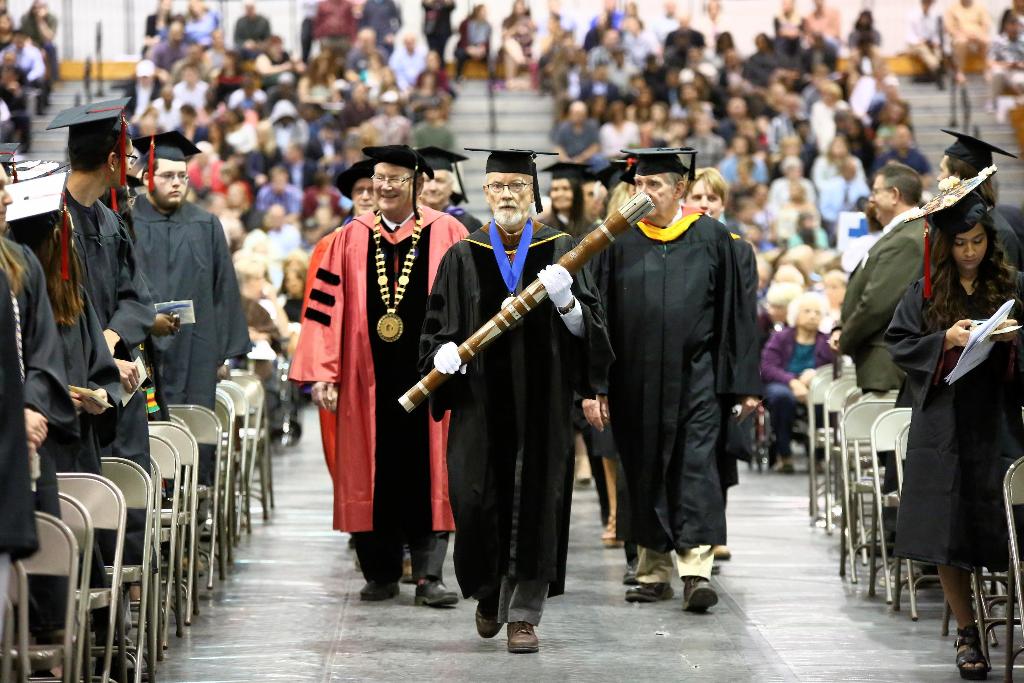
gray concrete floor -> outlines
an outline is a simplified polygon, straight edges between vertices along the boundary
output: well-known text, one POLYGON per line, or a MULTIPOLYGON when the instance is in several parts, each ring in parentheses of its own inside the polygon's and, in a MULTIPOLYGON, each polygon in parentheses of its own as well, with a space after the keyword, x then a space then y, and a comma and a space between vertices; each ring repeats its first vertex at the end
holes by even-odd
MULTIPOLYGON (((807 525, 805 477, 741 471, 742 483, 731 491, 729 510, 730 545, 735 556, 714 579, 721 603, 707 616, 681 612, 679 597, 659 604, 638 606, 623 601, 623 551, 601 548, 597 499, 593 488, 575 491, 566 595, 549 602, 540 628, 541 652, 537 655, 509 655, 505 650, 504 633, 489 641, 476 636, 471 600, 443 612, 413 605, 413 586, 403 585, 400 598, 385 604, 360 603, 357 594, 363 582, 342 534, 331 531, 331 494, 313 414, 306 413, 303 443, 274 458, 278 506, 270 523, 256 522, 251 537, 242 541, 231 576, 200 602, 202 612, 181 640, 172 637, 166 659, 157 674, 163 682, 203 681, 491 680, 542 681, 591 680, 834 681, 957 680, 952 639, 939 637, 941 602, 936 590, 922 592, 921 621, 912 623, 907 612, 891 613, 881 598, 866 598, 864 583, 853 587, 837 578, 837 539, 807 525)), ((457 584, 449 561, 448 586, 457 584)), ((1001 665, 1001 649, 995 649, 995 666, 1001 665)))

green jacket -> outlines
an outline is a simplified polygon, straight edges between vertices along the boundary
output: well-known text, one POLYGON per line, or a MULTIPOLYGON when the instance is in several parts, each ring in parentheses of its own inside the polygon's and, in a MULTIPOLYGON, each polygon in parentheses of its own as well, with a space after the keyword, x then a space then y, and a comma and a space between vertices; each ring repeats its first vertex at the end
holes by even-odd
POLYGON ((840 350, 853 358, 856 368, 857 385, 864 391, 897 391, 903 384, 904 374, 895 364, 884 341, 884 334, 891 321, 896 308, 909 285, 922 276, 923 262, 923 221, 919 219, 901 224, 879 239, 871 248, 866 262, 857 267, 851 275, 841 310, 841 325, 840 350))

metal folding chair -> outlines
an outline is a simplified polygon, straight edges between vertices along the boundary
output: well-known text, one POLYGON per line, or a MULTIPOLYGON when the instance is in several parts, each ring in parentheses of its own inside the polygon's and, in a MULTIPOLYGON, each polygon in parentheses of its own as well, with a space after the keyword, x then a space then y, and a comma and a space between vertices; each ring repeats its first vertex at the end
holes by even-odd
POLYGON ((174 599, 174 609, 176 616, 176 637, 183 636, 182 594, 182 551, 179 533, 182 522, 180 517, 181 481, 183 476, 180 457, 176 448, 166 438, 153 434, 149 435, 150 459, 158 465, 163 482, 170 482, 171 508, 164 508, 161 500, 159 542, 168 544, 167 559, 166 581, 163 587, 163 612, 160 621, 160 646, 165 650, 168 646, 169 617, 172 607, 172 594, 174 599))
POLYGON ((1022 571, 1022 559, 1014 510, 1015 506, 1024 505, 1024 457, 1012 464, 1004 477, 1003 488, 1004 503, 1008 529, 1008 547, 1009 551, 1006 634, 1006 658, 1004 676, 1004 681, 1012 681, 1013 667, 1017 656, 1024 652, 1024 647, 1014 647, 1014 626, 1024 624, 1022 617, 1024 606, 1024 579, 1021 575, 1022 571))
MULTIPOLYGON (((807 439, 809 455, 809 514, 812 526, 824 519, 819 513, 819 487, 817 467, 815 460, 815 453, 819 443, 823 449, 827 440, 823 426, 817 424, 816 412, 819 407, 823 408, 827 392, 833 382, 833 366, 827 365, 816 369, 815 374, 811 381, 806 399, 807 415, 807 439)), ((828 487, 828 477, 824 478, 824 487, 828 487)), ((820 495, 824 497, 825 493, 823 489, 820 495)))
POLYGON ((867 545, 875 540, 868 539, 863 521, 864 497, 873 495, 873 487, 868 483, 862 483, 865 464, 862 460, 862 450, 870 451, 871 428, 876 418, 894 406, 894 402, 873 400, 865 397, 844 411, 840 422, 841 444, 840 448, 841 504, 843 509, 840 563, 840 576, 845 577, 846 562, 849 562, 851 584, 858 583, 856 555, 859 550, 864 550, 863 562, 867 564, 867 545))
POLYGON ((184 582, 185 604, 184 619, 185 625, 191 625, 191 618, 193 613, 197 542, 198 488, 199 447, 196 440, 187 428, 174 422, 153 421, 149 424, 150 434, 164 437, 177 449, 182 469, 182 484, 179 541, 183 550, 187 570, 184 582))
MULTIPOLYGON (((257 376, 237 371, 232 371, 232 380, 237 383, 244 389, 249 407, 251 421, 249 434, 251 441, 250 456, 247 469, 245 490, 247 499, 245 507, 249 509, 249 498, 254 497, 261 502, 263 519, 268 520, 272 495, 272 460, 269 418, 265 390, 262 382, 257 376), (258 495, 252 493, 253 480, 258 471, 260 488, 258 495)), ((251 522, 247 528, 251 533, 251 522)))
POLYGON ((120 489, 128 507, 145 510, 144 552, 142 564, 123 566, 122 585, 127 588, 136 583, 140 585, 140 596, 135 645, 129 652, 135 663, 134 683, 142 683, 144 652, 147 656, 149 671, 154 671, 158 653, 147 646, 147 628, 155 628, 149 621, 151 602, 158 599, 159 583, 155 592, 152 580, 153 541, 154 521, 159 516, 159 504, 155 504, 153 482, 149 474, 137 463, 122 458, 104 458, 101 464, 103 476, 109 479, 120 489))
MULTIPOLYGON (((214 446, 214 482, 212 488, 202 486, 197 489, 198 499, 208 496, 212 497, 211 519, 208 549, 197 548, 200 555, 206 553, 208 561, 207 589, 212 590, 215 561, 219 563, 221 579, 224 575, 223 564, 223 556, 218 550, 218 522, 221 512, 222 500, 220 494, 224 452, 221 425, 214 411, 198 405, 171 405, 169 409, 172 419, 185 426, 198 444, 214 446)), ((193 600, 194 612, 198 615, 198 600, 193 600)))
POLYGON ((106 642, 104 646, 102 677, 103 683, 109 682, 113 648, 113 640, 118 628, 118 612, 121 608, 120 600, 127 504, 119 488, 105 477, 86 473, 57 473, 59 492, 65 493, 79 501, 88 510, 95 530, 106 530, 115 532, 115 548, 113 562, 107 565, 107 574, 111 588, 89 588, 90 609, 109 607, 109 619, 106 642))
POLYGON ((220 510, 217 553, 219 558, 218 565, 221 580, 225 579, 225 566, 233 564, 234 543, 232 530, 234 515, 233 511, 235 503, 232 493, 234 489, 233 477, 234 463, 237 459, 236 454, 238 449, 237 422, 234 400, 224 389, 217 389, 215 396, 215 414, 220 423, 222 460, 224 469, 220 478, 219 497, 221 502, 220 510))
POLYGON ((248 467, 251 441, 249 434, 251 419, 249 412, 249 402, 246 398, 246 391, 237 383, 226 379, 217 383, 217 388, 229 397, 236 421, 231 428, 237 447, 228 451, 227 466, 227 480, 228 490, 225 500, 228 504, 230 540, 230 558, 233 563, 234 549, 242 539, 242 525, 244 520, 248 518, 249 512, 246 508, 245 483, 245 473, 248 467))
POLYGON ((80 550, 80 578, 75 593, 76 615, 74 662, 71 674, 72 680, 78 681, 81 677, 81 672, 85 664, 85 645, 88 640, 89 593, 93 550, 94 530, 92 521, 87 509, 77 500, 65 493, 58 493, 62 521, 71 529, 80 550))
POLYGON ((76 593, 80 569, 78 544, 72 531, 62 520, 42 512, 36 512, 36 526, 39 548, 33 555, 14 563, 13 567, 17 589, 17 622, 15 638, 17 644, 12 654, 18 663, 23 680, 27 680, 31 671, 63 667, 61 681, 68 683, 73 682, 75 651, 74 639, 75 633, 76 593), (28 579, 29 575, 60 577, 66 577, 66 598, 62 642, 53 644, 29 644, 29 608, 28 579))
POLYGON ((879 457, 879 452, 895 451, 900 432, 909 427, 912 410, 908 408, 895 408, 884 413, 877 418, 871 428, 870 450, 873 504, 872 525, 871 535, 876 541, 870 547, 869 595, 874 596, 878 570, 877 557, 880 551, 887 604, 893 604, 893 590, 889 567, 889 556, 883 521, 883 511, 885 507, 898 507, 898 496, 892 497, 883 496, 881 485, 881 473, 883 466, 879 457))
POLYGON ((828 535, 832 535, 834 527, 836 488, 835 484, 838 478, 834 470, 834 450, 838 447, 839 441, 838 437, 839 431, 836 422, 837 418, 841 413, 847 397, 858 390, 854 378, 845 376, 831 383, 826 391, 823 407, 823 425, 825 441, 824 456, 824 474, 825 478, 824 503, 825 530, 828 535))

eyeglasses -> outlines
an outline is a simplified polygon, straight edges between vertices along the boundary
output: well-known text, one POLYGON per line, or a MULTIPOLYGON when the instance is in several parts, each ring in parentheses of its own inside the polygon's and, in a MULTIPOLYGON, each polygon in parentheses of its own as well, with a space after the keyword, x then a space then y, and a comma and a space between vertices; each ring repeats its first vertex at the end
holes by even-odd
POLYGON ((371 177, 374 182, 381 185, 390 185, 398 187, 403 186, 411 179, 411 176, 392 177, 376 174, 371 177))
POLYGON ((182 183, 187 183, 189 178, 186 172, 164 172, 156 174, 154 176, 162 181, 169 183, 177 180, 182 183))
POLYGON ((133 153, 134 154, 127 154, 125 158, 126 158, 126 160, 129 164, 133 164, 139 159, 138 155, 133 153))
POLYGON ((364 194, 368 194, 372 195, 373 191, 372 187, 367 187, 363 187, 358 189, 352 189, 353 196, 360 196, 364 194))
POLYGON ((485 185, 484 188, 491 193, 497 195, 503 193, 506 187, 510 190, 512 194, 517 195, 522 193, 529 186, 526 182, 516 181, 511 183, 490 183, 485 185))

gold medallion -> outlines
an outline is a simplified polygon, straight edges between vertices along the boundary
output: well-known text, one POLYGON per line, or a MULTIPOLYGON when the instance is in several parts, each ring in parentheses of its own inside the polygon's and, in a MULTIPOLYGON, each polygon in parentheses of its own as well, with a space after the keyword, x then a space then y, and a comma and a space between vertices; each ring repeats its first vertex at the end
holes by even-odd
POLYGON ((403 274, 404 275, 400 275, 398 279, 398 283, 403 287, 408 286, 409 282, 409 278, 408 276, 403 274))
POLYGON ((394 342, 398 340, 403 333, 404 325, 400 317, 393 313, 387 313, 379 319, 377 326, 377 332, 380 338, 386 342, 394 342))
POLYGON ((388 283, 388 279, 386 275, 380 275, 377 280, 379 285, 382 286, 386 286, 388 283))
POLYGON ((509 295, 501 304, 502 311, 515 301, 515 297, 509 295))

